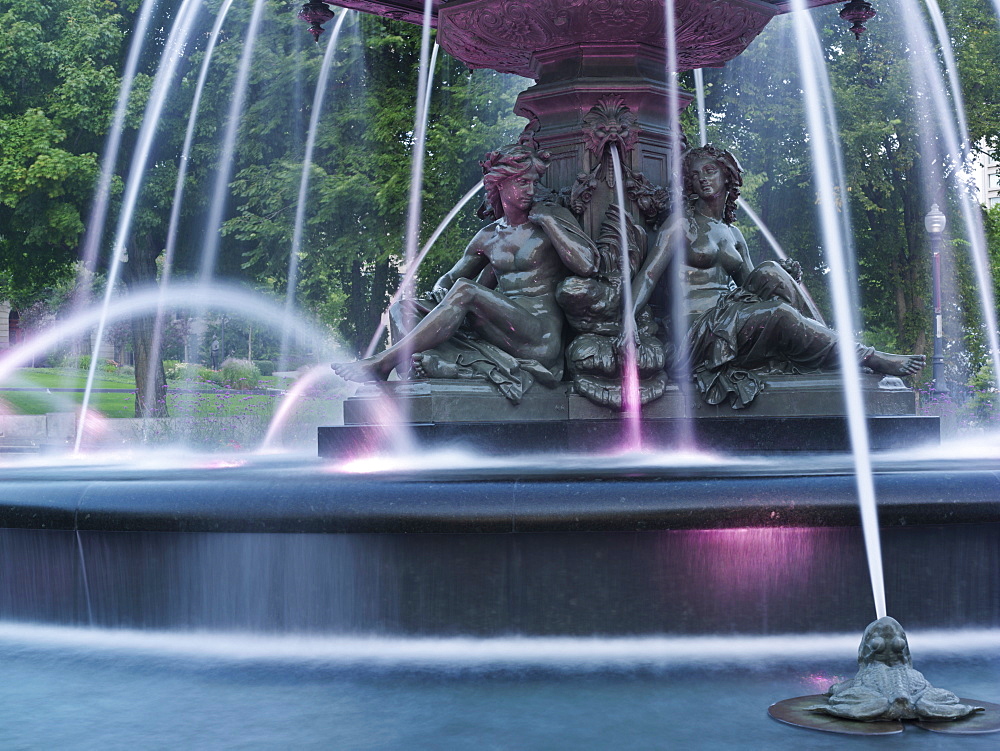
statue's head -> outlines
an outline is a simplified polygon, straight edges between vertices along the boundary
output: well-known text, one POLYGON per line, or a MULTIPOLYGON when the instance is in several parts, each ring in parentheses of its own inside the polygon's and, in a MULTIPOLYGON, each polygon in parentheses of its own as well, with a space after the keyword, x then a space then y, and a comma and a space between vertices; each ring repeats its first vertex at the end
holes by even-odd
POLYGON ((868 625, 863 635, 858 654, 859 665, 868 665, 875 662, 880 662, 887 665, 899 665, 912 666, 912 661, 905 632, 899 623, 893 618, 885 616, 868 625))
POLYGON ((743 182, 742 176, 743 170, 735 156, 729 150, 721 149, 711 144, 706 145, 689 149, 683 154, 683 190, 688 207, 693 210, 693 206, 699 197, 698 193, 692 181, 692 168, 695 163, 701 160, 712 160, 717 164, 723 176, 727 190, 726 201, 722 220, 729 225, 735 221, 737 202, 743 182))
POLYGON ((501 196, 501 188, 504 183, 512 179, 528 175, 537 178, 543 174, 548 166, 549 154, 535 148, 529 139, 523 139, 517 143, 508 145, 488 153, 480 163, 483 170, 483 180, 486 198, 487 211, 480 210, 480 215, 484 218, 501 218, 504 214, 501 196))

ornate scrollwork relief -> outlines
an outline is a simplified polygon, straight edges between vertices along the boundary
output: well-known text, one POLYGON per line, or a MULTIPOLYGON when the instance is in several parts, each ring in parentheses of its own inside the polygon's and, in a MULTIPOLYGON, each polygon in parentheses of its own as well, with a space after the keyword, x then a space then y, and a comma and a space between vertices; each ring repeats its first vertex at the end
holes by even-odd
POLYGON ((739 55, 763 29, 773 16, 771 12, 739 5, 720 4, 706 5, 690 2, 678 8, 676 31, 679 70, 684 70, 721 64, 739 55))
POLYGON ((667 213, 670 206, 669 193, 666 188, 656 185, 650 181, 640 172, 635 172, 624 166, 625 177, 624 182, 625 195, 636 204, 641 214, 648 222, 652 222, 667 213))
POLYGON ((619 147, 622 158, 623 186, 627 197, 635 203, 644 217, 650 221, 654 220, 666 210, 668 202, 667 190, 651 183, 642 173, 633 171, 624 157, 634 150, 639 138, 638 117, 631 110, 620 95, 610 94, 599 99, 583 118, 583 135, 586 148, 595 158, 595 166, 590 171, 579 174, 570 192, 569 207, 577 215, 583 214, 600 182, 604 182, 610 188, 615 188, 614 173, 610 166, 610 146, 619 147))
POLYGON ((538 114, 522 103, 519 107, 519 114, 524 117, 527 118, 528 122, 523 129, 518 141, 524 143, 526 142, 536 149, 540 148, 535 136, 540 126, 540 120, 538 114))
POLYGON ((604 156, 608 144, 613 143, 619 146, 623 157, 635 147, 639 134, 637 115, 629 109, 622 96, 609 94, 598 101, 583 118, 583 131, 586 148, 597 157, 604 156))
MULTIPOLYGON (((665 26, 662 0, 494 0, 474 1, 457 5, 443 3, 438 12, 441 43, 450 53, 472 67, 487 67, 526 76, 538 74, 532 66, 532 57, 542 51, 589 43, 629 43, 663 48, 665 26)), ((776 11, 763 4, 752 5, 741 0, 676 0, 676 27, 678 65, 681 70, 722 64, 741 52, 760 32, 776 11)))

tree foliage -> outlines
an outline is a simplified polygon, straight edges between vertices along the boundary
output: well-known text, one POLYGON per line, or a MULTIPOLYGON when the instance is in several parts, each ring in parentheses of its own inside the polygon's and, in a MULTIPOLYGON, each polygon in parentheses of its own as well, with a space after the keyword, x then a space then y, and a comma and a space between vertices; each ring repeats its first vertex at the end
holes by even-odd
POLYGON ((75 259, 98 168, 98 156, 116 98, 119 81, 120 52, 124 39, 124 19, 109 0, 69 0, 59 5, 21 0, 0 0, 0 267, 4 272, 0 286, 0 296, 30 303, 66 275, 75 259))

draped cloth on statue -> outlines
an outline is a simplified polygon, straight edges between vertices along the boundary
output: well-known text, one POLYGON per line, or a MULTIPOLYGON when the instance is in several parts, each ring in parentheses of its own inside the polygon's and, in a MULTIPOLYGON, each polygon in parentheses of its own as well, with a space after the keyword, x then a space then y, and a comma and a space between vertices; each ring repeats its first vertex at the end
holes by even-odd
POLYGON ((718 405, 731 398, 733 409, 746 408, 763 388, 762 373, 810 373, 834 367, 836 358, 836 339, 822 322, 821 316, 789 274, 775 262, 767 261, 756 267, 742 286, 720 296, 715 306, 694 320, 688 335, 688 354, 696 383, 706 402, 718 405))
POLYGON ((420 354, 437 356, 441 362, 456 366, 458 377, 483 379, 489 381, 510 401, 517 404, 536 381, 549 388, 555 387, 563 378, 563 365, 561 360, 557 368, 547 368, 536 360, 516 358, 498 347, 469 334, 462 333, 454 336, 446 343, 420 354))

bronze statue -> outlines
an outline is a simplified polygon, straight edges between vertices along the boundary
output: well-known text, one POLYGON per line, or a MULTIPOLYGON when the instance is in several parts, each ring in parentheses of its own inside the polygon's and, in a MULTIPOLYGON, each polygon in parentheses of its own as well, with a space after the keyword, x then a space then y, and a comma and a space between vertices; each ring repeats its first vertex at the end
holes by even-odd
MULTIPOLYGON (((360 381, 387 378, 394 368, 411 368, 420 377, 481 377, 492 381, 505 396, 516 402, 535 379, 552 386, 562 380, 564 350, 562 313, 555 299, 556 285, 569 274, 588 278, 598 271, 598 250, 571 213, 553 200, 535 201, 537 182, 547 167, 548 154, 537 151, 529 139, 490 153, 482 163, 487 201, 496 220, 477 233, 458 262, 436 282, 431 292, 438 302, 415 325, 383 352, 357 362, 334 364, 333 369, 345 379, 360 381)), ((393 319, 398 323, 406 318, 397 310, 393 319)), ((421 307, 409 302, 410 311, 421 307)))
POLYGON ((647 233, 626 214, 628 268, 623 271, 622 266, 619 207, 613 203, 609 208, 598 239, 599 271, 594 277, 569 276, 559 284, 556 295, 571 327, 577 334, 566 347, 567 366, 577 392, 596 404, 620 410, 625 406, 623 379, 628 347, 634 346, 639 403, 646 404, 662 396, 667 386, 664 345, 657 336, 658 326, 647 306, 636 320, 636 342, 625 341, 622 320, 622 293, 624 284, 630 284, 634 274, 645 258, 647 233))
POLYGON ((854 678, 833 685, 827 693, 827 703, 806 708, 813 711, 853 720, 870 721, 910 719, 915 720, 947 721, 961 719, 984 709, 964 704, 956 695, 946 690, 933 687, 920 672, 913 668, 906 634, 896 619, 885 616, 870 624, 864 632, 858 654, 859 671, 854 678))
MULTIPOLYGON (((744 237, 733 224, 743 171, 732 153, 711 145, 689 149, 683 157, 685 205, 684 218, 662 227, 646 260, 633 283, 634 310, 639 314, 660 282, 669 263, 673 243, 684 244, 684 280, 688 321, 687 357, 701 396, 712 405, 731 399, 734 408, 746 407, 762 388, 761 372, 811 372, 837 369, 836 333, 826 326, 795 280, 781 264, 769 261, 753 267, 744 237)), ((892 354, 858 346, 859 363, 878 373, 899 376, 915 375, 924 365, 925 356, 892 354)))

